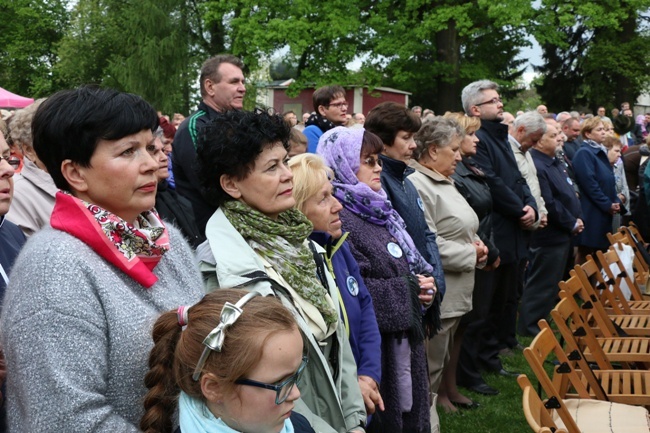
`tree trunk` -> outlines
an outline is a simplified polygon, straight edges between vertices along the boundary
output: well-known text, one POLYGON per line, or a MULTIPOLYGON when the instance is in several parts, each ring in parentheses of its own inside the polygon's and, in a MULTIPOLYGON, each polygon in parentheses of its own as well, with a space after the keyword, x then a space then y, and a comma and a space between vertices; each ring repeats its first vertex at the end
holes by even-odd
POLYGON ((450 20, 447 29, 440 31, 436 33, 436 54, 437 60, 444 68, 443 73, 439 75, 437 85, 437 99, 433 103, 434 111, 438 114, 444 114, 444 111, 449 110, 457 111, 462 109, 460 94, 462 89, 459 74, 460 50, 460 44, 458 38, 458 32, 454 21, 450 20))

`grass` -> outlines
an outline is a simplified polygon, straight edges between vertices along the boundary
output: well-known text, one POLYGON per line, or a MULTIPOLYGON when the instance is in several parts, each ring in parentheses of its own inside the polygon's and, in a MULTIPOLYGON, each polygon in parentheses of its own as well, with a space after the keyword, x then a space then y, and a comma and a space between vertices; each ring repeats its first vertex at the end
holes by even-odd
MULTIPOLYGON (((473 410, 460 410, 456 413, 447 414, 440 407, 438 412, 440 419, 441 433, 466 433, 470 432, 491 433, 521 433, 531 431, 523 415, 522 408, 522 392, 516 381, 516 377, 503 377, 492 373, 484 376, 487 383, 501 392, 495 396, 484 396, 461 388, 462 393, 482 405, 478 408, 473 410)), ((515 351, 514 356, 501 358, 506 370, 520 372, 526 374, 535 387, 537 382, 521 351, 515 351)), ((533 338, 519 337, 522 345, 527 346, 533 338)))

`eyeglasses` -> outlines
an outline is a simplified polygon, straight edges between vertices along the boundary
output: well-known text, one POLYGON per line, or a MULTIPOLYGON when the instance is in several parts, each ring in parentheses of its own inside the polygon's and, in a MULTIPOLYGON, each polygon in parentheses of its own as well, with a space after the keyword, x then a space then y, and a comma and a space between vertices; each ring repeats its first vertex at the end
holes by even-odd
POLYGON ((308 362, 308 356, 302 356, 302 361, 297 371, 291 376, 280 383, 276 384, 268 384, 248 379, 239 379, 235 381, 235 384, 241 385, 252 386, 276 391, 275 401, 276 405, 282 404, 289 396, 294 386, 300 383, 301 376, 305 369, 308 362))
POLYGON ((343 102, 336 103, 332 103, 328 104, 328 107, 334 107, 340 109, 343 107, 347 107, 346 108, 350 105, 349 104, 347 101, 343 101, 343 102))
POLYGON ((379 167, 383 167, 383 161, 379 158, 368 157, 362 161, 363 164, 368 165, 371 169, 378 165, 379 167))
POLYGON ((17 169, 20 165, 21 160, 17 157, 11 155, 6 157, 4 156, 0 156, 0 161, 5 160, 13 169, 17 169))
POLYGON ((478 104, 475 104, 476 107, 488 104, 498 104, 502 103, 502 99, 497 97, 496 97, 478 104))

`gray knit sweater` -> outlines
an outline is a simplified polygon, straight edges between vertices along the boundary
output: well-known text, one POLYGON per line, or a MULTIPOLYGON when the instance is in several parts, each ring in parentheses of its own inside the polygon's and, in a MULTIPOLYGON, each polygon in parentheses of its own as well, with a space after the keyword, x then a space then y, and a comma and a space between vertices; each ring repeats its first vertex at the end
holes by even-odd
POLYGON ((143 415, 142 401, 146 391, 143 381, 152 344, 151 330, 156 318, 165 311, 197 302, 202 295, 202 283, 191 251, 177 229, 169 227, 171 248, 153 271, 160 279, 148 290, 104 260, 81 241, 66 233, 47 227, 28 239, 13 268, 0 319, 1 340, 7 360, 7 403, 9 432, 136 432, 139 419, 143 415))

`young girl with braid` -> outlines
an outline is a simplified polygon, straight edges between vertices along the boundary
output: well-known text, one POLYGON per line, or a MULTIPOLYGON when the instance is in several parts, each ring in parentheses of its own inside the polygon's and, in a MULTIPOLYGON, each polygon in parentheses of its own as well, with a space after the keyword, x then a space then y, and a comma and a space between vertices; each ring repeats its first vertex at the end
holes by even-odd
POLYGON ((223 433, 309 433, 314 431, 304 417, 291 411, 300 395, 297 385, 308 360, 303 353, 303 340, 294 317, 276 298, 263 296, 253 291, 222 289, 209 294, 193 307, 181 307, 163 314, 157 321, 153 330, 154 347, 151 352, 149 362, 150 369, 145 378, 145 384, 149 390, 144 401, 145 411, 139 427, 146 433, 164 433, 174 431, 174 416, 177 405, 180 426, 175 432, 190 433, 208 432, 223 433))

